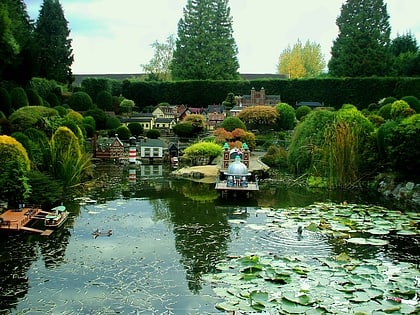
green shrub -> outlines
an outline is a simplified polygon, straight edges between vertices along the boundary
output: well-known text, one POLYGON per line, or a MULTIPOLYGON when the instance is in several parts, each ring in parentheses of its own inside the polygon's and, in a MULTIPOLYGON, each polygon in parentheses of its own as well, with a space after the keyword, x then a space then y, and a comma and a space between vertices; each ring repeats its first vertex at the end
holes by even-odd
POLYGON ((22 107, 28 106, 30 105, 28 99, 27 95, 25 91, 22 87, 16 87, 12 89, 10 93, 11 101, 11 105, 14 110, 16 110, 22 107))
POLYGON ((305 105, 304 106, 300 106, 296 109, 295 113, 296 117, 296 119, 300 121, 304 117, 310 113, 312 109, 309 106, 305 105))
POLYGON ((401 122, 393 131, 389 136, 389 156, 394 170, 402 174, 407 180, 418 180, 418 178, 420 167, 420 148, 419 144, 420 134, 420 114, 416 114, 402 120, 401 122))
POLYGON ((278 120, 277 125, 280 129, 281 130, 290 130, 294 128, 296 117, 295 111, 293 107, 286 103, 281 103, 277 104, 276 109, 280 116, 278 120))
POLYGON ((237 117, 231 116, 226 118, 225 118, 221 124, 220 127, 225 129, 225 130, 230 132, 238 128, 245 130, 247 130, 247 128, 244 122, 237 117))
POLYGON ((53 93, 49 93, 45 98, 45 100, 49 103, 50 107, 54 108, 61 105, 60 101, 57 95, 53 93))
POLYGON ((131 138, 131 133, 127 126, 122 125, 115 129, 115 133, 119 135, 117 136, 122 140, 129 140, 130 136, 131 138))
POLYGON ((384 123, 385 121, 385 120, 382 116, 375 114, 371 114, 366 117, 371 121, 374 126, 378 127, 384 123))
POLYGON ((32 88, 36 91, 38 95, 45 99, 47 99, 48 95, 52 94, 57 95, 61 95, 61 87, 56 81, 43 78, 35 77, 30 80, 30 87, 32 88))
POLYGON ((53 177, 62 181, 64 190, 77 186, 85 176, 90 175, 91 165, 90 157, 84 153, 84 149, 80 147, 79 140, 69 128, 62 126, 57 129, 53 135, 50 142, 50 165, 49 172, 53 177))
POLYGON ((386 163, 386 162, 389 158, 391 141, 391 136, 394 132, 398 125, 397 121, 392 120, 388 120, 378 128, 376 135, 377 141, 377 145, 379 154, 379 158, 386 163))
POLYGON ((161 134, 159 130, 157 129, 151 129, 146 132, 146 137, 152 139, 157 139, 159 138, 161 134))
POLYGON ((103 110, 96 108, 89 110, 84 113, 85 116, 90 116, 94 118, 96 125, 96 129, 98 130, 102 130, 106 129, 106 125, 107 117, 106 113, 103 110))
POLYGON ((27 175, 30 169, 30 161, 27 153, 23 145, 14 138, 6 135, 0 135, 0 188, 0 199, 8 201, 11 207, 15 206, 19 203, 26 200, 30 194, 30 187, 28 183, 27 175))
POLYGON ((262 157, 261 156, 261 161, 268 165, 268 166, 273 167, 284 169, 288 168, 287 167, 287 151, 283 148, 275 146, 270 146, 268 149, 266 154, 262 157))
POLYGON ((173 127, 173 131, 177 136, 182 137, 189 137, 193 136, 194 130, 194 128, 191 122, 180 122, 173 127))
POLYGON ((384 105, 379 108, 378 114, 384 118, 386 120, 391 119, 391 107, 392 103, 387 103, 389 104, 384 105))
POLYGON ((315 110, 317 111, 312 111, 307 115, 305 119, 298 124, 293 134, 289 148, 288 165, 292 173, 297 174, 301 174, 310 171, 315 161, 320 161, 322 156, 322 146, 324 142, 324 131, 327 126, 333 123, 335 116, 334 112, 326 110, 315 110))
POLYGON ((28 99, 29 104, 33 106, 44 106, 42 98, 39 95, 35 89, 29 88, 30 89, 26 89, 26 92, 28 99))
POLYGON ((91 116, 84 116, 82 121, 83 125, 90 125, 93 129, 94 131, 96 128, 96 123, 95 119, 91 116))
POLYGON ((108 116, 106 120, 106 129, 115 129, 122 125, 121 124, 120 120, 115 116, 108 116))
POLYGON ((113 108, 113 99, 112 94, 107 91, 103 91, 105 90, 98 92, 96 99, 96 104, 98 107, 99 108, 105 111, 111 111, 113 108))
POLYGON ((190 158, 195 161, 204 157, 204 158, 208 158, 208 164, 211 164, 212 162, 215 158, 220 156, 222 152, 222 146, 218 144, 209 142, 200 142, 192 145, 188 147, 184 150, 184 154, 189 158, 190 158))
POLYGON ((129 123, 127 126, 130 131, 132 136, 136 137, 143 134, 144 129, 142 125, 140 123, 134 122, 133 123, 129 123))
POLYGON ((38 129, 32 128, 27 129, 22 132, 31 140, 31 153, 30 151, 31 162, 35 165, 38 170, 43 171, 47 170, 50 166, 49 161, 50 161, 49 156, 49 146, 48 139, 44 131, 38 129))
POLYGON ((64 107, 60 105, 59 106, 55 106, 54 109, 57 110, 57 111, 61 117, 63 117, 67 115, 68 109, 67 109, 64 107))
POLYGON ((63 196, 63 187, 60 181, 56 180, 47 174, 34 170, 29 172, 28 176, 29 184, 31 187, 31 194, 28 198, 28 202, 34 204, 53 204, 61 200, 63 196))
POLYGON ((88 94, 91 98, 92 100, 96 100, 98 95, 101 91, 105 91, 112 94, 112 84, 110 79, 106 78, 87 78, 83 80, 82 79, 81 86, 82 90, 88 94))
POLYGON ((380 107, 381 106, 377 103, 371 103, 370 105, 369 103, 367 110, 368 108, 368 111, 372 112, 378 110, 380 107))
POLYGON ((393 119, 395 119, 400 118, 405 116, 405 113, 410 107, 407 102, 406 102, 402 100, 398 100, 391 104, 391 109, 390 114, 393 119))
POLYGON ((45 119, 51 119, 58 118, 59 116, 58 112, 54 109, 42 106, 26 106, 20 108, 11 114, 9 118, 14 131, 23 131, 28 128, 33 127, 45 130, 49 128, 45 123, 45 119))
POLYGON ((420 113, 420 101, 417 97, 413 96, 405 96, 400 99, 408 103, 410 107, 416 111, 416 113, 420 113))
POLYGON ((67 102, 71 109, 75 110, 76 111, 86 111, 92 108, 93 107, 93 103, 91 98, 87 93, 83 92, 74 92, 76 93, 72 93, 67 102))
POLYGON ((387 97, 382 100, 379 102, 380 106, 385 106, 383 105, 391 104, 396 101, 398 100, 394 97, 390 96, 391 97, 387 97))

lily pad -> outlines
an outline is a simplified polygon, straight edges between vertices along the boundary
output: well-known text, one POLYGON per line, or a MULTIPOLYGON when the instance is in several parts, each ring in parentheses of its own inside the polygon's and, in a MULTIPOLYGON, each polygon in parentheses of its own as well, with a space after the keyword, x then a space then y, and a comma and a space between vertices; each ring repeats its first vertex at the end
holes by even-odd
POLYGON ((312 306, 310 305, 304 305, 290 301, 287 299, 283 298, 281 302, 281 306, 282 310, 289 314, 304 314, 312 308, 312 306))
POLYGON ((372 228, 374 229, 370 229, 365 232, 367 232, 374 235, 386 235, 390 233, 390 230, 386 229, 380 229, 372 228))
POLYGON ((349 243, 361 245, 366 245, 383 246, 389 244, 389 241, 380 239, 370 238, 365 238, 353 237, 355 238, 350 238, 346 240, 349 243))

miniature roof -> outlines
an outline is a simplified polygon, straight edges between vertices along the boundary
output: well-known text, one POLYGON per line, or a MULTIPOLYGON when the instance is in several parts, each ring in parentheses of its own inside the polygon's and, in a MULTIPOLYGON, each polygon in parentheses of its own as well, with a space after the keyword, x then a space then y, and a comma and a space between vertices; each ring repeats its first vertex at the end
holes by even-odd
POLYGON ((235 161, 229 165, 229 166, 226 173, 224 174, 228 175, 232 175, 249 176, 250 174, 247 167, 244 163, 241 162, 240 156, 236 156, 235 161))

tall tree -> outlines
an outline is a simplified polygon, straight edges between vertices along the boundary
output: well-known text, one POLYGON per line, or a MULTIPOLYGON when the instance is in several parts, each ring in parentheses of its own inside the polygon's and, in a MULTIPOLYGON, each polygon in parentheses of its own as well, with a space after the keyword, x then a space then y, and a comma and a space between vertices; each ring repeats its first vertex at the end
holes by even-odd
POLYGON ((156 40, 151 46, 154 50, 154 55, 148 64, 141 65, 143 69, 148 75, 148 80, 169 81, 171 77, 170 65, 173 57, 173 53, 175 45, 175 40, 174 35, 170 35, 167 39, 165 43, 161 43, 156 40))
POLYGON ((70 84, 73 80, 71 68, 74 59, 71 46, 72 41, 69 37, 70 33, 68 26, 68 22, 65 18, 63 10, 59 0, 44 0, 36 23, 35 34, 35 38, 37 46, 37 50, 38 76, 64 83, 70 84))
POLYGON ((211 79, 216 80, 227 80, 239 78, 238 70, 239 64, 237 57, 238 50, 233 36, 232 21, 228 4, 228 0, 189 0, 183 12, 184 16, 180 20, 178 24, 178 36, 171 66, 173 80, 186 80, 190 79, 203 80, 211 79))
POLYGON ((0 4, 0 80, 13 80, 22 84, 27 83, 33 74, 33 58, 31 54, 32 49, 31 45, 32 27, 26 8, 24 1, 20 0, 3 0, 0 4))
POLYGON ((416 38, 414 36, 410 31, 405 34, 399 35, 391 42, 390 50, 394 58, 393 61, 393 75, 400 76, 416 76, 420 75, 420 53, 416 38))
POLYGON ((333 44, 331 52, 331 58, 328 65, 330 74, 334 76, 346 76, 353 77, 358 76, 389 75, 391 66, 391 55, 389 51, 391 28, 389 22, 389 16, 387 12, 387 7, 383 0, 347 0, 343 5, 341 9, 341 15, 337 18, 336 23, 339 29, 339 33, 333 44))
POLYGON ((411 32, 408 32, 402 35, 398 34, 397 33, 397 37, 392 40, 391 43, 390 48, 391 52, 394 56, 398 56, 403 53, 411 52, 413 53, 417 53, 419 49, 416 38, 415 37, 411 32))
POLYGON ((291 78, 315 77, 321 74, 326 65, 325 60, 322 54, 320 45, 314 42, 312 44, 309 40, 304 44, 304 47, 299 39, 292 49, 290 45, 281 53, 279 58, 278 73, 287 75, 291 78))

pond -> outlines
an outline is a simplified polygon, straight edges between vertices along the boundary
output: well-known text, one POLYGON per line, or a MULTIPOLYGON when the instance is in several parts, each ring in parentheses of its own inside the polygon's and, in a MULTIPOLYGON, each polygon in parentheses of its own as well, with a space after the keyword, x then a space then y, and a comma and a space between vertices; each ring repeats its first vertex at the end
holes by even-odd
POLYGON ((96 168, 98 179, 94 186, 87 188, 83 196, 70 196, 64 203, 72 215, 64 226, 48 237, 30 234, 12 235, 3 234, 0 249, 0 314, 222 314, 228 311, 241 310, 241 314, 263 311, 267 314, 334 314, 359 312, 369 314, 416 314, 420 309, 415 298, 419 291, 419 214, 405 209, 383 208, 380 201, 371 196, 283 188, 267 183, 253 199, 227 200, 219 199, 213 185, 171 178, 163 166, 123 166, 100 164, 96 168), (79 197, 90 197, 96 203, 79 197))

